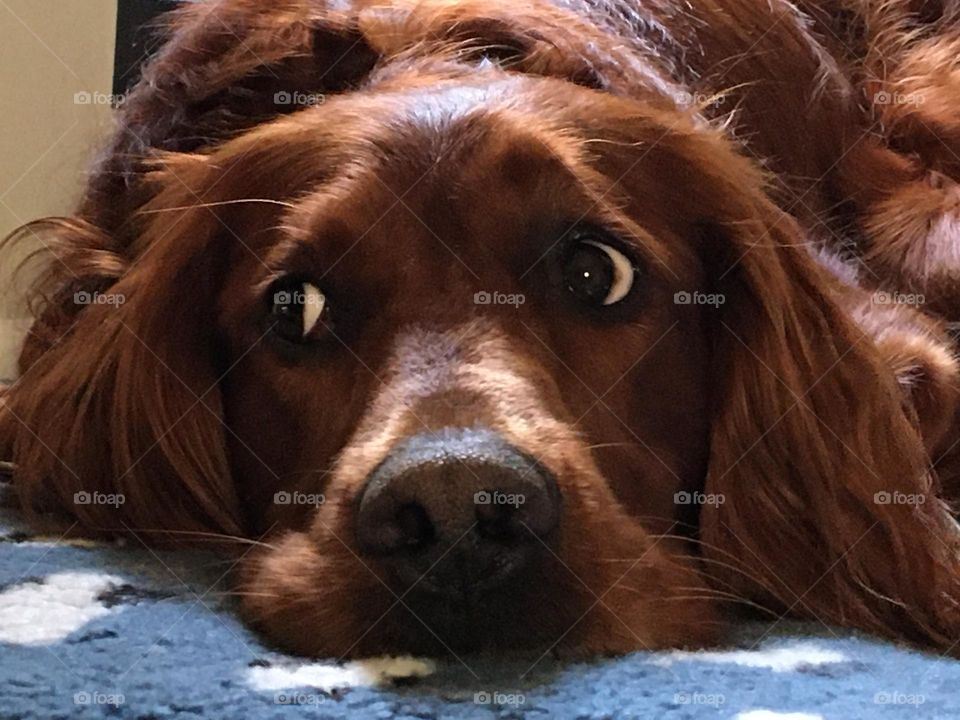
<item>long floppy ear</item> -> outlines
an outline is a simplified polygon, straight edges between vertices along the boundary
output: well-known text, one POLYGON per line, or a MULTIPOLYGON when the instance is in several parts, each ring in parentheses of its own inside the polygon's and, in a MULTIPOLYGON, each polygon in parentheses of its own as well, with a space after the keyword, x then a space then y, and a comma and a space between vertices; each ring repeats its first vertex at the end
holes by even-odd
POLYGON ((706 561, 704 570, 730 591, 785 612, 947 648, 960 634, 960 528, 941 498, 921 434, 898 381, 871 334, 855 322, 839 280, 819 263, 799 224, 770 201, 765 176, 756 165, 740 155, 724 130, 674 113, 637 112, 635 105, 597 100, 598 112, 588 115, 589 138, 601 137, 617 151, 596 152, 616 207, 645 223, 661 223, 678 237, 690 237, 703 269, 704 292, 725 296, 716 309, 684 307, 713 332, 710 453, 704 491, 719 501, 702 506, 698 526, 706 561))
MULTIPOLYGON (((127 255, 109 253, 106 239, 84 252, 81 247, 96 232, 76 221, 54 224, 61 244, 76 242, 73 254, 62 255, 76 286, 49 300, 53 306, 72 306, 73 322, 33 358, 21 377, 0 396, 0 434, 16 465, 14 484, 24 506, 42 522, 47 514, 78 520, 85 529, 105 532, 144 529, 209 530, 237 534, 239 514, 226 454, 218 379, 224 370, 218 356, 212 309, 225 260, 217 238, 218 220, 208 209, 194 209, 177 214, 153 217, 127 255)), ((173 184, 157 198, 158 206, 172 208, 197 204, 186 185, 173 184)), ((190 177, 183 167, 178 169, 178 178, 190 177)))
MULTIPOLYGON (((719 291, 727 295, 716 326, 716 372, 720 390, 716 400, 706 492, 725 500, 702 511, 701 530, 706 557, 733 571, 716 573, 742 593, 791 613, 945 648, 955 641, 960 625, 959 527, 937 495, 929 459, 918 431, 905 412, 900 389, 873 342, 838 303, 841 293, 804 245, 799 228, 764 200, 755 197, 748 216, 733 217, 749 208, 718 210, 722 225, 712 237, 713 252, 726 260, 711 270, 719 291)), ((727 198, 745 196, 726 188, 727 198)))
POLYGON ((57 510, 91 528, 165 528, 239 531, 239 519, 224 447, 215 338, 208 314, 225 263, 215 245, 217 220, 211 211, 196 209, 162 222, 143 223, 139 211, 153 203, 157 209, 198 206, 202 197, 191 190, 189 153, 211 148, 263 122, 323 101, 323 94, 347 90, 362 82, 378 59, 357 31, 355 15, 323 0, 216 0, 185 4, 170 16, 170 37, 118 111, 117 130, 92 175, 77 216, 31 223, 13 238, 37 238, 52 257, 46 272, 34 285, 39 310, 21 357, 22 379, 3 392, 0 410, 0 457, 17 463, 16 484, 26 506, 38 514, 57 510), (184 166, 173 168, 161 197, 148 171, 168 153, 182 153, 184 166))

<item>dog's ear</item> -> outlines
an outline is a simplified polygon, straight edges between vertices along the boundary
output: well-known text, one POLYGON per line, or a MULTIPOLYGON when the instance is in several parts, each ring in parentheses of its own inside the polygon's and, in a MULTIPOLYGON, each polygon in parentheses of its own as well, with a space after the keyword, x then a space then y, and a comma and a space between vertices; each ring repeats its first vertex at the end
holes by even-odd
POLYGON ((712 350, 710 449, 704 491, 717 501, 701 507, 699 526, 706 571, 727 591, 794 614, 950 648, 960 629, 960 527, 938 495, 930 459, 909 404, 922 405, 925 398, 906 396, 873 334, 853 320, 839 280, 819 263, 799 225, 769 199, 769 178, 738 151, 723 129, 672 113, 639 112, 611 98, 586 115, 587 136, 606 140, 616 151, 597 152, 595 161, 609 185, 602 195, 613 208, 665 233, 663 240, 699 259, 705 293, 724 296, 716 308, 683 306, 680 321, 698 322, 710 335, 712 350))
POLYGON ((919 433, 904 406, 902 391, 874 342, 840 305, 833 279, 806 249, 800 229, 759 193, 751 194, 742 187, 713 188, 725 200, 712 210, 721 220, 703 240, 715 264, 707 271, 726 300, 715 321, 715 366, 717 387, 706 492, 722 501, 702 509, 701 528, 704 551, 725 583, 752 597, 795 614, 946 647, 955 640, 960 623, 959 528, 936 493, 930 461, 919 433))
POLYGON ((194 152, 213 145, 271 119, 324 101, 326 95, 351 89, 362 82, 378 60, 357 29, 355 14, 336 7, 338 3, 315 0, 215 0, 199 3, 186 3, 166 17, 167 43, 146 65, 141 80, 118 108, 117 130, 89 186, 82 214, 96 225, 112 233, 146 199, 140 178, 157 152, 194 152))
MULTIPOLYGON (((196 208, 154 216, 125 256, 111 251, 109 240, 78 220, 56 223, 57 248, 71 250, 58 256, 77 281, 51 299, 48 321, 59 307, 69 325, 38 324, 39 331, 58 332, 39 344, 21 378, 3 393, 0 408, 0 433, 16 464, 14 485, 25 507, 42 521, 47 514, 76 519, 88 530, 198 530, 238 533, 239 515, 226 454, 218 379, 222 372, 212 311, 226 261, 217 232, 222 228, 212 210, 196 208)), ((180 208, 199 205, 189 185, 190 169, 182 166, 175 171, 179 179, 158 195, 158 208, 180 208)))

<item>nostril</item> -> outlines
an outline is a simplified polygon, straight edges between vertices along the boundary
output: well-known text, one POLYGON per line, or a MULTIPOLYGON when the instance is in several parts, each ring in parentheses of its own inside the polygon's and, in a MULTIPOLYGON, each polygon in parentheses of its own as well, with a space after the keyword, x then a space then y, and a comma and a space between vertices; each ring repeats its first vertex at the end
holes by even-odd
POLYGON ((524 529, 519 521, 519 516, 514 505, 486 503, 477 505, 475 512, 477 524, 477 530, 482 537, 502 542, 516 540, 524 529))
POLYGON ((396 514, 395 520, 398 531, 398 548, 403 547, 414 550, 420 549, 432 543, 436 537, 436 530, 427 511, 420 503, 410 502, 400 506, 396 514))

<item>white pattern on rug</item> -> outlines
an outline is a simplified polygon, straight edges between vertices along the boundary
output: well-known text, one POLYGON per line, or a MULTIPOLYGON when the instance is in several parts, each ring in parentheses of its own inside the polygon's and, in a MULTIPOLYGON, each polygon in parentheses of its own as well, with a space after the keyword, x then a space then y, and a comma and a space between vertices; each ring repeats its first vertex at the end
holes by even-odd
POLYGON ((823 648, 814 643, 802 642, 787 646, 774 647, 769 649, 720 651, 677 651, 668 653, 652 661, 656 665, 669 666, 676 661, 698 661, 716 663, 729 663, 749 667, 770 669, 775 672, 792 672, 804 667, 813 667, 828 664, 844 662, 848 659, 840 652, 823 648))
POLYGON ((428 676, 435 671, 435 664, 429 660, 404 656, 374 658, 340 664, 332 663, 310 663, 286 666, 254 667, 248 671, 248 683, 254 690, 271 691, 301 687, 312 687, 327 691, 352 687, 375 687, 387 684, 396 679, 428 676))
POLYGON ((24 645, 45 645, 61 641, 90 621, 110 613, 110 609, 99 602, 97 598, 105 591, 124 582, 120 578, 102 573, 63 572, 49 575, 40 582, 32 581, 13 585, 0 593, 0 642, 24 645))

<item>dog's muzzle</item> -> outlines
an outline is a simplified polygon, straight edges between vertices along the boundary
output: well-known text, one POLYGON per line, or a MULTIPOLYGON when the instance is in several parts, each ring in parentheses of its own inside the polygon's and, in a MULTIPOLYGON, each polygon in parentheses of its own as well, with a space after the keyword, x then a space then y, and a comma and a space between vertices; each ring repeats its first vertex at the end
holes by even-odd
POLYGON ((561 496, 554 477, 540 463, 513 446, 496 433, 486 428, 448 428, 438 431, 416 435, 399 444, 371 474, 358 500, 357 533, 361 550, 381 559, 403 590, 451 598, 475 598, 524 573, 548 548, 548 537, 557 526, 561 515, 561 496))

